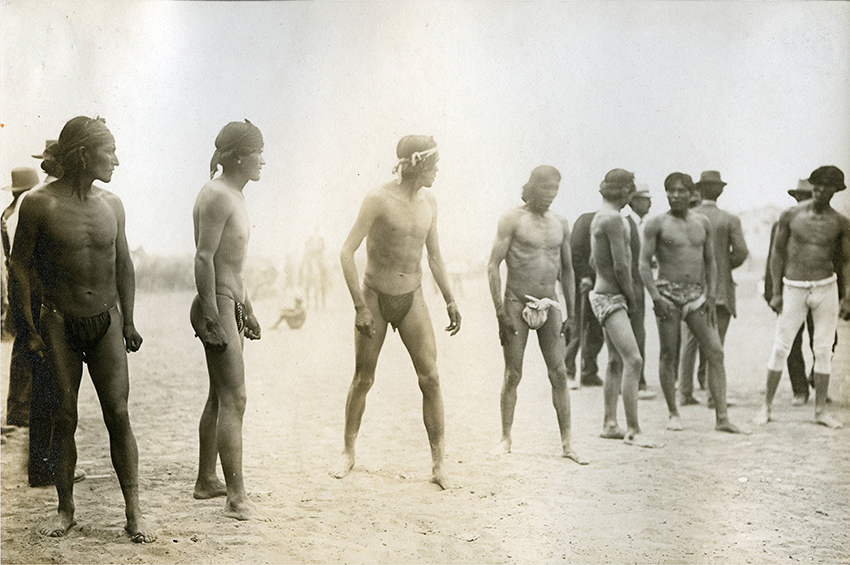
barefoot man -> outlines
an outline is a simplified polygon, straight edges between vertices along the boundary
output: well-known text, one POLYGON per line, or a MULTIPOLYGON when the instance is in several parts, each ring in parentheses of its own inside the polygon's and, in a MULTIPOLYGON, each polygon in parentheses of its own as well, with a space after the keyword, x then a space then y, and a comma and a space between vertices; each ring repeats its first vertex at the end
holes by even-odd
POLYGON ((101 118, 75 117, 65 125, 57 142, 47 149, 42 167, 54 180, 32 191, 22 203, 10 265, 13 295, 24 324, 30 350, 47 361, 51 389, 57 400, 51 455, 58 497, 58 513, 38 528, 42 534, 61 538, 75 524, 73 490, 77 452, 74 437, 77 424, 77 400, 85 362, 99 399, 109 435, 112 460, 124 496, 127 533, 134 542, 152 542, 157 538, 144 520, 139 504, 138 451, 128 415, 129 386, 127 352, 136 352, 143 342, 133 323, 135 284, 134 272, 125 235, 125 213, 119 197, 93 184, 95 179, 108 184, 118 163, 114 138, 101 118), (42 302, 38 332, 29 305, 33 286, 28 279, 31 258, 42 287, 42 302))
POLYGON ((431 187, 436 177, 439 156, 434 138, 427 136, 413 135, 402 137, 397 146, 398 163, 393 170, 398 178, 370 192, 364 199, 357 219, 342 247, 340 256, 344 277, 355 306, 355 339, 356 361, 355 373, 347 396, 345 414, 344 449, 336 465, 329 471, 333 477, 341 479, 351 471, 355 460, 355 445, 365 407, 366 396, 374 381, 376 365, 389 323, 398 332, 411 357, 423 397, 423 414, 432 456, 432 482, 445 489, 451 487, 444 470, 444 411, 436 360, 435 337, 421 287, 421 261, 423 246, 427 249, 429 267, 446 303, 450 324, 446 329, 453 336, 460 330, 461 317, 453 297, 440 250, 436 226, 437 216, 436 200, 431 193, 421 189, 431 187), (366 238, 367 261, 362 289, 353 255, 366 238))
POLYGON ((593 312, 603 326, 609 359, 603 391, 605 408, 601 437, 609 439, 622 439, 627 444, 650 448, 662 447, 642 434, 638 420, 638 401, 639 385, 643 361, 628 312, 638 309, 636 292, 643 292, 642 288, 634 283, 632 272, 631 228, 628 218, 623 217, 619 211, 631 200, 635 187, 633 173, 620 169, 613 169, 607 173, 600 186, 603 202, 591 224, 591 261, 596 272, 596 279, 593 289, 588 295, 593 312), (627 424, 625 433, 619 426, 617 420, 617 407, 621 393, 627 424))
POLYGON ((509 210, 500 219, 488 266, 489 285, 498 320, 500 340, 503 347, 505 367, 501 398, 502 439, 496 449, 498 453, 511 453, 511 433, 525 349, 530 329, 536 330, 540 348, 545 360, 552 389, 552 398, 558 420, 563 456, 581 464, 587 464, 571 447, 571 418, 564 350, 569 315, 574 312, 574 283, 570 253, 570 232, 566 219, 548 210, 558 191, 561 175, 554 167, 544 165, 534 169, 528 182, 524 185, 522 197, 525 205, 509 210), (562 323, 556 292, 556 284, 560 280, 568 311, 562 323), (504 261, 507 268, 507 279, 503 298, 499 265, 504 261))
POLYGON ((815 422, 831 428, 842 428, 842 424, 827 412, 827 396, 831 369, 832 347, 838 319, 850 320, 850 220, 831 207, 830 201, 834 193, 845 188, 843 171, 833 166, 824 166, 815 170, 809 177, 813 192, 812 198, 783 212, 777 226, 772 250, 770 268, 774 291, 769 305, 778 314, 773 347, 768 365, 765 404, 754 421, 759 424, 770 422, 772 403, 781 377, 783 364, 787 358, 796 334, 810 311, 814 322, 813 348, 814 354, 815 422), (843 259, 844 298, 839 303, 837 277, 833 260, 838 245, 843 259))
POLYGON ((718 333, 715 317, 717 269, 714 255, 712 226, 707 217, 692 212, 689 207, 690 198, 696 191, 690 175, 677 172, 666 177, 664 184, 670 210, 649 220, 645 228, 644 247, 641 255, 640 270, 643 281, 653 301, 658 326, 660 347, 659 378, 669 411, 668 430, 682 430, 683 427, 676 402, 676 362, 680 339, 680 324, 683 319, 695 336, 708 362, 708 383, 712 396, 715 400, 716 430, 731 433, 743 433, 728 418, 726 395, 726 377, 723 348, 718 333), (654 256, 658 261, 658 278, 653 280, 651 264, 654 256))
POLYGON ((260 339, 260 328, 249 301, 242 273, 246 258, 250 227, 243 190, 248 181, 259 181, 262 164, 263 137, 257 127, 247 120, 224 125, 215 141, 216 149, 210 165, 211 179, 200 191, 193 209, 194 234, 196 245, 194 264, 195 280, 198 294, 193 301, 190 315, 193 328, 204 346, 210 381, 209 393, 199 424, 199 468, 194 493, 196 500, 226 495, 224 515, 238 520, 265 519, 265 515, 248 498, 242 475, 242 425, 246 402, 243 354, 243 336, 253 340, 260 339), (215 465, 219 456, 226 485, 217 478, 215 465), (223 173, 212 180, 221 164, 223 173))

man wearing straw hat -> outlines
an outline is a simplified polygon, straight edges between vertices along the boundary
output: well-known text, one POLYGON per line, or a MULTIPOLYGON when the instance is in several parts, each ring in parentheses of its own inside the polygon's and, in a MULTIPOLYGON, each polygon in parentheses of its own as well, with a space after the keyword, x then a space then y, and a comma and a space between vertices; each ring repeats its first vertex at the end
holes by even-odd
POLYGON ((846 189, 843 172, 835 166, 823 166, 813 171, 808 180, 812 184, 813 198, 784 211, 780 217, 772 249, 771 274, 774 292, 769 305, 778 314, 773 347, 768 363, 765 403, 755 419, 756 424, 766 424, 771 421, 773 400, 782 374, 782 370, 795 336, 806 318, 807 313, 811 312, 814 324, 813 346, 814 356, 813 378, 815 386, 815 422, 830 428, 840 428, 843 424, 830 415, 827 408, 827 396, 831 370, 832 350, 838 318, 850 320, 850 244, 850 220, 831 207, 830 202, 834 193, 846 189), (835 272, 835 256, 840 251, 843 271, 844 296, 839 300, 838 278, 835 272))

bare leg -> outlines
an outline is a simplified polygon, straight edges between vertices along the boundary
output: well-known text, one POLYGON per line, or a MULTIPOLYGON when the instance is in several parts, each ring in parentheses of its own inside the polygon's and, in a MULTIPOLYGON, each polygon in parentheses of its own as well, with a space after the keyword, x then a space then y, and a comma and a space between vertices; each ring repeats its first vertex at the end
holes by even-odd
POLYGON ((387 331, 387 323, 381 316, 375 292, 367 287, 363 291, 373 318, 373 325, 375 329, 375 335, 370 338, 365 337, 355 330, 355 347, 356 355, 354 376, 347 395, 345 410, 344 448, 342 453, 337 461, 329 471, 330 476, 339 479, 345 478, 352 469, 355 461, 355 445, 365 409, 366 396, 373 384, 377 362, 387 331))
POLYGON ((539 345, 547 366, 547 372, 552 388, 552 400, 556 412, 562 447, 562 456, 581 465, 587 465, 588 461, 579 456, 571 445, 571 416, 569 392, 567 386, 567 375, 563 352, 564 342, 560 334, 560 318, 551 312, 549 317, 542 327, 537 330, 539 345))
POLYGON ((131 427, 127 404, 129 392, 129 383, 127 359, 122 330, 123 320, 116 307, 110 311, 112 319, 109 330, 100 343, 89 356, 88 369, 99 398, 104 419, 109 434, 111 459, 120 483, 125 502, 126 530, 132 541, 139 543, 149 543, 156 540, 156 534, 146 523, 141 510, 139 500, 138 451, 136 440, 131 427))
POLYGON ((512 445, 511 433, 517 399, 517 390, 521 379, 524 354, 529 332, 529 328, 521 317, 521 312, 523 304, 506 299, 505 304, 506 312, 513 324, 516 331, 516 335, 509 336, 507 344, 503 345, 503 351, 505 366, 503 381, 500 397, 500 407, 502 430, 500 442, 494 450, 494 454, 506 454, 510 453, 512 445))
POLYGON ((432 459, 432 472, 431 481, 445 490, 452 487, 444 468, 445 456, 444 429, 444 409, 436 361, 436 345, 433 330, 421 287, 415 293, 411 309, 398 328, 400 336, 409 353, 417 374, 419 387, 423 396, 423 418, 429 441, 432 459))
POLYGON ((757 415, 753 420, 755 424, 764 425, 768 423, 771 419, 772 404, 781 379, 782 371, 772 371, 768 370, 767 375, 766 388, 765 403, 762 407, 757 415))
POLYGON ((652 448, 663 446, 644 436, 639 425, 638 414, 639 384, 642 361, 637 343, 626 310, 618 310, 610 315, 605 323, 606 335, 610 358, 617 359, 614 368, 619 374, 614 382, 618 388, 610 387, 606 379, 605 401, 606 427, 612 422, 620 434, 620 438, 630 445, 652 448), (621 431, 616 421, 616 410, 621 390, 627 425, 626 433, 621 431))
POLYGON ((39 532, 43 535, 54 537, 63 537, 75 524, 75 507, 73 495, 73 477, 77 454, 74 436, 77 424, 77 402, 82 373, 82 359, 69 348, 65 337, 64 318, 59 313, 43 308, 40 322, 41 334, 47 347, 47 362, 50 386, 57 399, 53 436, 53 447, 51 453, 51 462, 55 472, 55 481, 58 499, 57 513, 39 526, 39 532))
POLYGON ((670 313, 663 319, 656 316, 659 335, 660 348, 659 379, 668 408, 669 416, 666 428, 673 431, 681 431, 683 427, 676 402, 677 353, 679 348, 681 315, 677 313, 670 313))
POLYGON ((813 376, 815 384, 815 422, 822 425, 832 428, 842 428, 843 424, 830 415, 827 408, 827 398, 830 374, 816 372, 813 376))
POLYGON ((193 495, 194 499, 207 499, 220 496, 227 495, 226 485, 218 478, 216 471, 218 456, 217 440, 218 400, 214 389, 210 383, 210 391, 199 424, 199 468, 193 495))
POLYGON ((723 347, 716 327, 710 324, 704 307, 688 314, 685 320, 699 342, 701 351, 706 355, 707 367, 707 378, 710 392, 715 404, 716 420, 715 430, 730 433, 749 433, 740 429, 729 421, 726 394, 726 377, 723 347))

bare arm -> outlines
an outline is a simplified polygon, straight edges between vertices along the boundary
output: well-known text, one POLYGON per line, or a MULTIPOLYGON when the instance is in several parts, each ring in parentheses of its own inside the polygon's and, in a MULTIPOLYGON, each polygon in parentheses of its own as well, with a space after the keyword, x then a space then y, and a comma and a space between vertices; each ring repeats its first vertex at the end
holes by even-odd
POLYGON ((570 241, 571 235, 568 221, 564 218, 560 218, 563 228, 563 237, 561 249, 561 269, 560 278, 567 310, 566 317, 568 321, 575 314, 575 279, 572 266, 571 249, 570 241))
POLYGON ((498 223, 496 236, 488 263, 488 280, 491 296, 496 312, 499 329, 500 341, 502 345, 507 345, 510 338, 516 331, 504 308, 500 270, 501 263, 506 259, 516 228, 516 214, 509 212, 501 217, 498 223))
POLYGON ((123 320, 123 334, 127 351, 132 352, 138 351, 143 340, 135 328, 134 321, 135 274, 127 243, 125 229, 125 213, 123 205, 118 197, 110 195, 110 200, 117 218, 116 255, 116 282, 123 320))
POLYGON ((15 234, 15 241, 9 263, 9 288, 12 313, 17 321, 22 321, 24 327, 18 327, 17 330, 26 332, 29 350, 43 354, 44 344, 36 330, 30 306, 32 288, 29 277, 35 272, 31 269, 41 220, 40 216, 39 199, 33 195, 24 200, 20 205, 18 225, 15 234))
POLYGON ((749 253, 744 236, 740 219, 737 217, 733 216, 730 228, 730 268, 735 269, 742 265, 749 253))
POLYGON ((776 227, 776 233, 771 251, 771 260, 769 265, 773 287, 773 291, 770 305, 773 310, 778 313, 782 311, 782 296, 783 288, 782 279, 787 258, 787 250, 790 237, 790 222, 793 208, 782 213, 776 227))
POLYGON ((355 326, 362 335, 371 338, 374 332, 371 313, 367 307, 360 283, 356 265, 354 258, 354 254, 368 234, 380 212, 380 202, 377 196, 370 193, 364 199, 357 218, 340 251, 340 260, 344 277, 354 304, 356 312, 355 326))
POLYGON ((227 343, 226 335, 221 324, 215 295, 216 279, 214 257, 219 246, 225 225, 231 213, 231 208, 224 196, 214 191, 203 191, 197 204, 197 232, 196 253, 194 259, 194 273, 196 286, 204 318, 200 338, 205 345, 213 347, 226 347, 227 343))
POLYGON ((460 330, 461 317, 451 291, 445 266, 440 249, 437 228, 437 210, 436 201, 429 192, 427 195, 433 211, 431 224, 425 242, 428 255, 428 263, 434 279, 442 294, 447 305, 447 310, 451 324, 445 329, 454 335, 460 330))

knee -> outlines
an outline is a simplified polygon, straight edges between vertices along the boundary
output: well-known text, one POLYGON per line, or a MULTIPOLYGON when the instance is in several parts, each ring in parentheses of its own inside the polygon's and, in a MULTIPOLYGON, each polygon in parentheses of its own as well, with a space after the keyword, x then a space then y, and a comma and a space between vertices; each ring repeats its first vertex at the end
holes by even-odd
POLYGON ((521 380, 522 376, 522 372, 521 368, 513 367, 506 367, 504 375, 504 388, 513 390, 517 388, 521 380))
POLYGON ((374 384, 375 374, 374 369, 362 368, 358 368, 355 372, 352 384, 352 389, 360 391, 364 393, 369 391, 374 384))
POLYGON ((724 363, 724 352, 722 347, 719 342, 706 348, 705 351, 701 351, 701 356, 704 352, 706 360, 710 363, 716 364, 720 364, 724 363))
POLYGON ((129 411, 125 402, 107 409, 103 410, 103 415, 104 421, 108 430, 113 431, 122 427, 129 427, 129 411))
POLYGON ((244 414, 247 402, 247 395, 244 387, 239 390, 230 391, 227 395, 218 394, 219 404, 219 408, 240 414, 244 414))
POLYGON ((78 418, 78 414, 76 404, 64 403, 57 407, 54 413, 54 424, 57 428, 67 432, 73 433, 76 429, 78 418))
POLYGON ((643 361, 642 357, 638 354, 633 354, 623 359, 623 363, 624 363, 628 371, 633 372, 640 372, 643 365, 643 361))
POLYGON ((423 394, 436 393, 440 392, 440 387, 439 378, 436 372, 418 373, 418 384, 420 389, 423 394))

